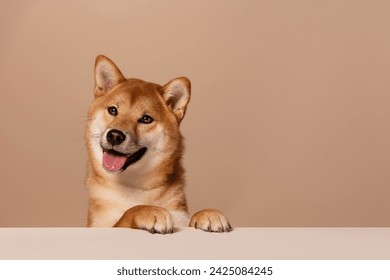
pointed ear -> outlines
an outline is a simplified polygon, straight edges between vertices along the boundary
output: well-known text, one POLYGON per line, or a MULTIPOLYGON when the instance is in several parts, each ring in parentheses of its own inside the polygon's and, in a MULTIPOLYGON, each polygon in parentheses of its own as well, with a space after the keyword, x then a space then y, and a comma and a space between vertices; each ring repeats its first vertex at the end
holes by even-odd
POLYGON ((162 95, 166 103, 171 109, 180 123, 183 118, 185 114, 187 105, 190 99, 191 89, 191 84, 188 79, 184 77, 180 77, 172 80, 162 87, 162 95))
POLYGON ((102 55, 96 57, 94 75, 95 79, 95 83, 94 94, 96 98, 103 95, 109 91, 114 87, 125 80, 124 76, 122 74, 116 65, 108 58, 102 55))

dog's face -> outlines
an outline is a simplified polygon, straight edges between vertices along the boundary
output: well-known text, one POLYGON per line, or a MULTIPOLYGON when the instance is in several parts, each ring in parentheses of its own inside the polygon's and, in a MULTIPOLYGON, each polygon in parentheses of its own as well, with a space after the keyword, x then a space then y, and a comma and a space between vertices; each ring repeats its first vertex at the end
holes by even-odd
POLYGON ((149 165, 172 156, 180 144, 179 124, 184 116, 190 96, 190 81, 185 78, 177 78, 162 86, 136 79, 125 79, 113 62, 104 56, 99 56, 96 61, 95 70, 95 98, 90 107, 88 116, 89 120, 87 131, 87 146, 95 168, 101 172, 116 173, 125 171, 130 167, 149 165))

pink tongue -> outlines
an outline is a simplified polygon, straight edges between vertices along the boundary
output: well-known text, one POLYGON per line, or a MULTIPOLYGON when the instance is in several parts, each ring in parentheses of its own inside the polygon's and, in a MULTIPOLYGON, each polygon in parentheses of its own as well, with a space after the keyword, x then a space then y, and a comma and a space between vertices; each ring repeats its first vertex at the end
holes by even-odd
POLYGON ((109 171, 114 172, 121 170, 121 169, 124 165, 127 159, 127 157, 123 156, 117 156, 104 152, 103 155, 103 164, 105 168, 109 171))

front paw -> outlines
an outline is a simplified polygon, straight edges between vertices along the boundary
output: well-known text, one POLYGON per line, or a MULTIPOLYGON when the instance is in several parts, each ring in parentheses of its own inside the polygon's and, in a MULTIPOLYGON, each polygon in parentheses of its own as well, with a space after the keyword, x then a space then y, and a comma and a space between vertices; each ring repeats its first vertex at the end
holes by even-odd
POLYGON ((222 213, 217 210, 213 209, 206 209, 198 212, 193 215, 190 221, 189 226, 197 229, 201 229, 205 231, 212 232, 229 232, 233 229, 227 219, 222 213))
POLYGON ((126 211, 118 222, 113 227, 124 227, 136 229, 143 229, 148 231, 152 233, 161 233, 159 234, 172 233, 173 231, 173 220, 171 215, 169 211, 164 208, 156 206, 140 205, 131 208, 126 211))

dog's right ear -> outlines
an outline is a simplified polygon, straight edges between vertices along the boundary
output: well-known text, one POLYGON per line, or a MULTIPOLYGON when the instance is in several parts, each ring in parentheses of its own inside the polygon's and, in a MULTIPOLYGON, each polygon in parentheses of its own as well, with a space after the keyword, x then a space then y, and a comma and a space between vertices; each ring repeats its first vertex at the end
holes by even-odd
POLYGON ((101 96, 108 92, 114 87, 125 80, 124 76, 122 74, 116 65, 110 59, 105 56, 101 55, 96 57, 94 73, 95 81, 94 95, 97 97, 101 96))

